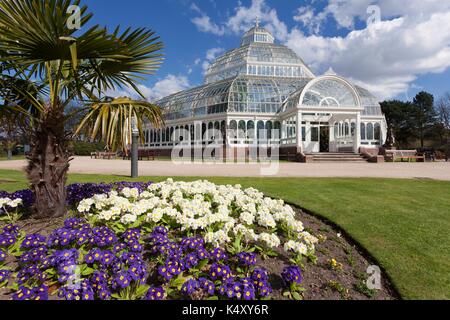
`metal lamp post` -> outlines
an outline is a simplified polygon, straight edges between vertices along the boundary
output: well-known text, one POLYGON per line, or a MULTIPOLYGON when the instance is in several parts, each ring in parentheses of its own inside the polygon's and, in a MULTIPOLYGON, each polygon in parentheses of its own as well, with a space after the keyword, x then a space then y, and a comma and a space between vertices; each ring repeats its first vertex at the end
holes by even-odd
POLYGON ((139 146, 139 131, 137 127, 136 120, 137 119, 133 119, 132 132, 132 136, 131 157, 131 178, 138 178, 138 160, 139 154, 138 150, 139 146))

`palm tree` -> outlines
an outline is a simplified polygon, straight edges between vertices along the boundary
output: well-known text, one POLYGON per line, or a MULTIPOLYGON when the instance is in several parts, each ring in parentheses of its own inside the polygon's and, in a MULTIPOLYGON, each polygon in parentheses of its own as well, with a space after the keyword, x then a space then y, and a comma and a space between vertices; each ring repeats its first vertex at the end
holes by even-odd
POLYGON ((106 93, 123 88, 132 88, 144 100, 145 98, 138 89, 138 82, 145 75, 155 74, 162 60, 161 50, 163 45, 151 30, 141 28, 135 29, 129 28, 122 32, 117 28, 112 32, 98 26, 86 27, 93 15, 77 0, 9 0, 0 2, 0 58, 1 68, 0 87, 11 85, 11 80, 32 84, 36 91, 28 90, 23 86, 12 84, 17 97, 2 96, 3 102, 15 105, 16 111, 25 114, 30 118, 31 136, 31 149, 26 170, 31 189, 35 196, 35 216, 40 217, 57 217, 65 214, 66 193, 65 187, 71 154, 67 147, 72 136, 65 131, 65 124, 70 117, 65 111, 74 101, 90 108, 87 118, 80 125, 88 125, 92 120, 96 125, 92 128, 102 128, 103 137, 108 137, 110 145, 117 146, 122 139, 113 138, 118 131, 123 136, 125 126, 129 126, 132 117, 138 118, 142 127, 143 118, 147 118, 157 126, 162 123, 162 116, 158 107, 147 102, 121 98, 106 100, 106 93), (80 30, 72 29, 68 22, 68 12, 72 5, 80 6, 80 30))

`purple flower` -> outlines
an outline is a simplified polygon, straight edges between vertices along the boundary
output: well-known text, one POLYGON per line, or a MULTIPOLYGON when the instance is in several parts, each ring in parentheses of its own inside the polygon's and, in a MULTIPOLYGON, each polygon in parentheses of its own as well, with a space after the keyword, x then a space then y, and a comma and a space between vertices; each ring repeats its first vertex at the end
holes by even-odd
POLYGON ((161 287, 151 287, 148 291, 145 299, 148 300, 163 300, 164 298, 165 292, 163 288, 161 287))
POLYGON ((268 297, 272 292, 273 291, 271 285, 267 283, 263 284, 265 285, 259 287, 258 290, 260 296, 263 297, 268 297))
POLYGON ((215 291, 215 284, 211 281, 204 278, 200 278, 199 280, 200 288, 204 290, 208 295, 213 296, 215 291))
POLYGON ((86 222, 86 220, 82 219, 74 218, 70 218, 66 220, 65 220, 64 224, 65 228, 70 229, 77 230, 81 228, 86 222))
POLYGON ((184 266, 186 269, 190 269, 198 265, 199 261, 197 256, 195 253, 191 253, 186 256, 183 261, 184 266))
POLYGON ((49 288, 45 285, 43 285, 39 287, 33 289, 34 293, 34 300, 40 300, 44 301, 48 300, 49 292, 49 288))
POLYGON ((0 235, 0 247, 5 247, 3 248, 9 247, 15 244, 17 240, 16 237, 16 236, 6 233, 4 233, 0 235))
POLYGON ((130 251, 135 252, 141 252, 143 249, 142 245, 140 244, 138 240, 133 240, 135 239, 128 241, 128 246, 130 250, 130 251))
POLYGON ((223 261, 227 260, 227 255, 226 255, 224 250, 220 248, 215 248, 210 254, 210 258, 215 261, 220 262, 218 261, 223 261))
POLYGON ((197 251, 197 255, 200 260, 204 260, 209 259, 210 256, 207 250, 203 248, 199 248, 197 251))
POLYGON ((227 280, 231 278, 232 276, 230 267, 215 263, 211 265, 209 274, 210 272, 211 279, 216 280, 227 280))
POLYGON ((35 293, 30 289, 24 286, 20 286, 18 290, 13 295, 13 300, 22 300, 20 301, 27 300, 33 300, 35 293))
POLYGON ((132 279, 136 281, 140 281, 144 282, 146 279, 148 275, 146 268, 141 264, 137 263, 134 263, 129 267, 128 272, 132 279))
POLYGON ((7 225, 3 228, 3 233, 6 234, 14 236, 18 236, 19 234, 19 227, 11 224, 7 225))
POLYGON ((115 278, 115 281, 118 286, 123 289, 129 287, 131 282, 131 279, 129 273, 126 271, 121 271, 119 272, 118 272, 115 278))
POLYGON ((21 245, 22 250, 23 249, 27 249, 36 248, 46 244, 46 237, 43 236, 38 234, 35 234, 31 235, 27 235, 23 241, 21 245))
POLYGON ((240 264, 246 266, 252 266, 256 264, 256 254, 252 253, 242 252, 236 255, 238 259, 240 264))
POLYGON ((301 269, 297 266, 289 266, 284 269, 282 273, 282 278, 286 285, 289 285, 294 283, 297 284, 301 284, 302 280, 302 278, 301 269))
POLYGON ((260 281, 267 281, 268 279, 268 273, 266 269, 262 268, 255 268, 251 276, 252 280, 259 282, 260 281))
POLYGON ((122 243, 118 244, 116 244, 113 249, 113 252, 116 253, 120 253, 127 248, 126 244, 122 243))
POLYGON ((101 254, 100 263, 104 266, 109 266, 115 262, 116 258, 114 254, 110 251, 103 251, 101 254))
POLYGON ((8 280, 11 274, 11 271, 7 270, 0 270, 0 284, 8 280))
POLYGON ((200 288, 200 285, 198 281, 194 280, 191 279, 191 280, 186 281, 183 285, 181 289, 181 292, 185 295, 190 295, 192 294, 200 288))
POLYGON ((254 300, 255 298, 255 290, 253 286, 251 285, 247 286, 244 286, 243 293, 243 299, 246 300, 254 300))
POLYGON ((5 252, 4 251, 0 249, 0 262, 1 262, 5 261, 7 256, 5 252))
POLYGON ((195 237, 191 238, 183 238, 181 242, 181 245, 185 251, 189 249, 193 250, 201 248, 203 248, 205 243, 203 239, 198 237, 195 237))
POLYGON ((93 231, 93 238, 91 239, 91 243, 99 247, 106 247, 111 246, 117 243, 117 237, 113 230, 103 226, 103 227, 94 228, 93 231))
POLYGON ((100 300, 109 300, 111 297, 111 292, 107 289, 100 289, 98 292, 98 296, 100 300))
POLYGON ((156 227, 153 231, 154 236, 155 235, 157 234, 162 235, 164 236, 168 234, 168 230, 167 228, 162 226, 160 226, 156 227))

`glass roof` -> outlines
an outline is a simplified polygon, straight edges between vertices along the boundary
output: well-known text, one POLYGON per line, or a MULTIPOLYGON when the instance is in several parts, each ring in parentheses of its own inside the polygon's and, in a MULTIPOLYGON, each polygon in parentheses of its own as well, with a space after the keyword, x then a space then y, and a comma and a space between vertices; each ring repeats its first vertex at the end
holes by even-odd
POLYGON ((344 80, 330 73, 318 80, 297 54, 286 46, 275 44, 273 36, 265 29, 260 27, 257 19, 256 26, 248 31, 244 36, 241 47, 230 51, 218 58, 212 63, 205 76, 205 85, 171 95, 157 102, 162 108, 166 121, 190 118, 215 114, 234 113, 276 114, 286 110, 293 109, 300 105, 321 107, 325 108, 342 107, 359 108, 361 103, 364 108, 363 115, 382 116, 381 108, 376 98, 367 90, 357 86, 353 86, 344 80), (316 79, 311 86, 307 85, 316 79))
POLYGON ((357 91, 363 105, 365 109, 363 113, 363 115, 368 116, 382 116, 383 114, 381 107, 377 98, 366 89, 363 88, 359 86, 354 86, 357 91))
POLYGON ((193 117, 230 112, 253 113, 278 113, 281 109, 282 104, 289 96, 289 95, 305 85, 312 79, 269 79, 264 77, 244 76, 239 76, 212 84, 202 86, 175 94, 156 102, 163 110, 166 120, 174 120, 193 117))

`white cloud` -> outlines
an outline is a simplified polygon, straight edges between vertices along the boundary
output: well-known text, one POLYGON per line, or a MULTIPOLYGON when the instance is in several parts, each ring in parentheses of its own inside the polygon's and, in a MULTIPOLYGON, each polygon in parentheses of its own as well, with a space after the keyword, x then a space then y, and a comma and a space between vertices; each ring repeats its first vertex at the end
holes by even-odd
POLYGON ((365 29, 350 32, 346 37, 325 37, 317 35, 306 36, 300 30, 295 28, 290 32, 286 44, 299 54, 314 70, 323 71, 332 66, 337 73, 347 77, 371 90, 381 98, 389 98, 406 91, 410 85, 418 76, 428 73, 437 73, 445 71, 450 65, 450 28, 443 28, 450 20, 450 9, 446 12, 439 12, 428 15, 407 15, 403 17, 380 22, 365 29))
MULTIPOLYGON (((164 78, 158 81, 151 87, 143 85, 138 85, 138 88, 145 97, 150 101, 155 101, 172 94, 178 92, 188 89, 191 86, 187 77, 179 75, 177 76, 170 74, 164 78)), ((139 96, 134 89, 130 87, 112 92, 108 92, 107 95, 114 97, 125 96, 135 98, 139 98, 139 96)))
POLYGON ((211 33, 216 35, 221 36, 225 34, 225 31, 223 27, 219 27, 218 25, 213 22, 212 22, 210 17, 206 15, 201 15, 203 16, 193 18, 191 21, 196 25, 199 30, 200 31, 206 33, 211 33))
POLYGON ((240 35, 255 25, 256 18, 258 17, 263 25, 279 39, 282 40, 286 39, 288 33, 288 29, 285 23, 280 20, 276 10, 269 7, 265 2, 265 0, 252 0, 251 4, 248 8, 240 2, 234 10, 234 14, 228 18, 228 20, 222 23, 218 24, 212 21, 210 17, 195 5, 191 9, 200 15, 191 20, 201 32, 210 33, 220 36, 227 34, 230 35, 240 35))
MULTIPOLYGON (((432 0, 329 0, 321 12, 313 6, 318 0, 312 0, 294 13, 293 18, 299 25, 289 30, 284 22, 280 20, 276 10, 268 6, 265 0, 252 0, 250 6, 245 6, 240 1, 231 15, 222 23, 213 22, 209 17, 197 7, 195 11, 203 18, 204 27, 198 25, 199 31, 214 33, 218 35, 241 35, 254 25, 256 16, 260 17, 261 23, 271 31, 279 41, 293 49, 318 74, 331 67, 339 74, 371 90, 381 99, 390 98, 407 91, 418 77, 425 74, 442 72, 450 67, 450 29, 448 25, 450 18, 450 1, 432 0), (363 30, 354 30, 356 23, 366 21, 369 17, 367 10, 370 5, 376 5, 380 7, 381 21, 372 25, 365 25, 363 30), (329 37, 321 35, 325 22, 329 22, 334 21, 337 27, 350 30, 348 34, 343 36, 329 37)), ((205 70, 209 65, 210 61, 206 60, 202 63, 205 70)))
POLYGON ((202 64, 203 73, 207 73, 206 72, 210 66, 211 62, 216 59, 219 55, 225 51, 223 48, 222 48, 216 47, 218 48, 213 48, 209 49, 206 53, 205 59, 202 64))

